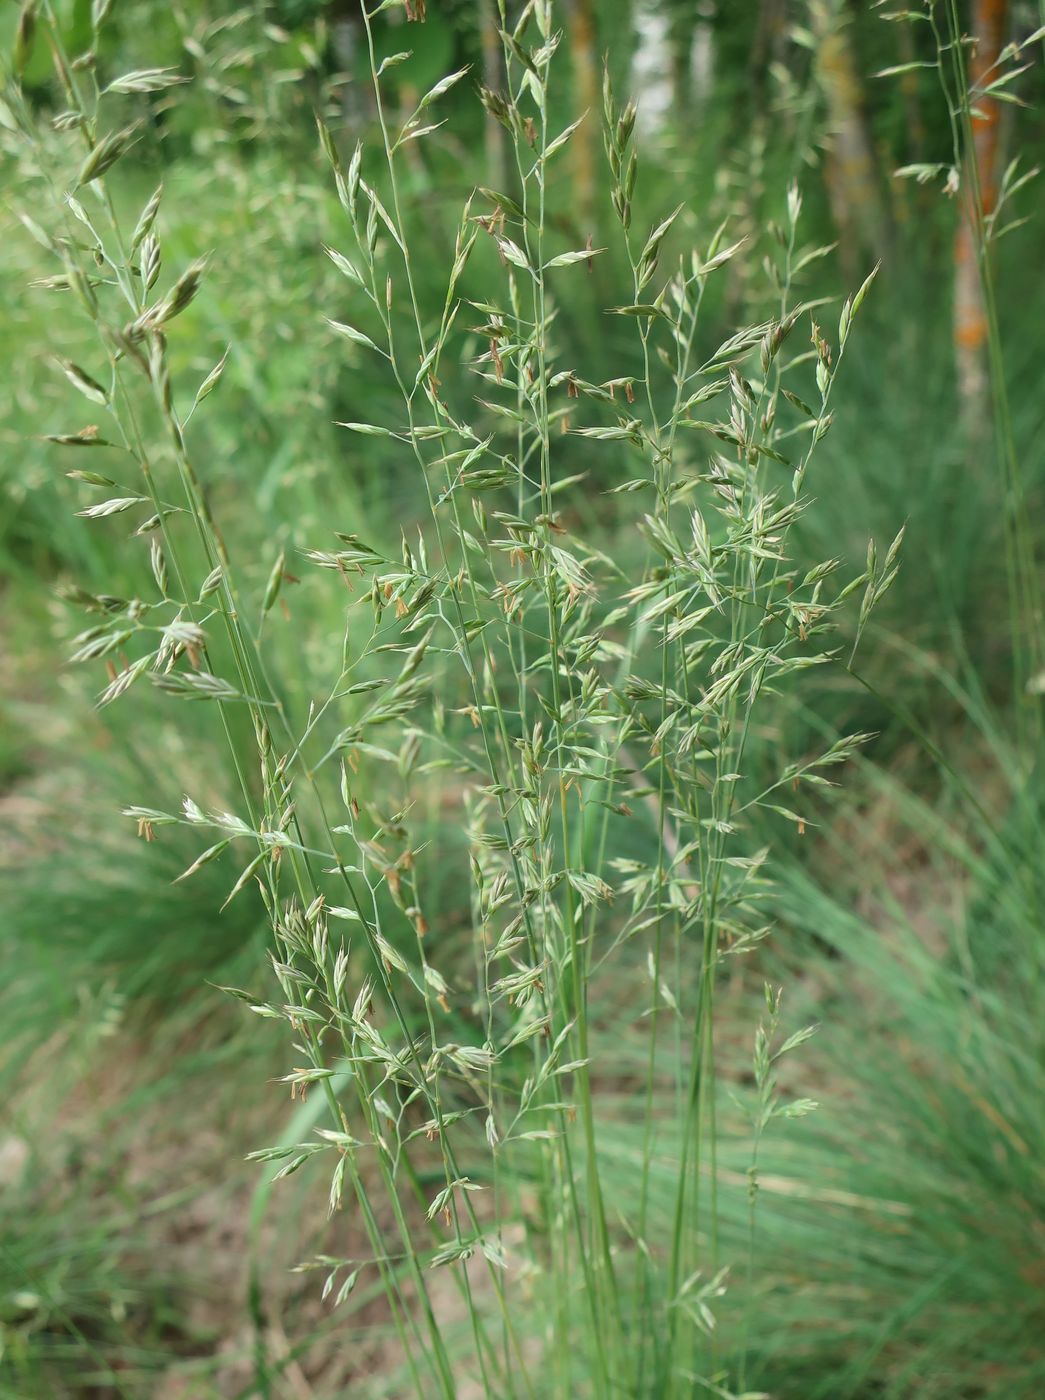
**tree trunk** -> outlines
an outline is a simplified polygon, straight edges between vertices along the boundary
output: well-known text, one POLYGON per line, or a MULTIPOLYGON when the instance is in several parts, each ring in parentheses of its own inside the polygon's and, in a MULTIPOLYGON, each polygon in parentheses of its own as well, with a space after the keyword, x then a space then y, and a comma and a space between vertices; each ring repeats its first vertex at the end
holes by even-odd
POLYGON ((972 136, 971 147, 964 152, 965 166, 961 181, 961 215, 954 248, 954 332, 957 384, 970 452, 975 455, 985 443, 990 423, 989 377, 986 362, 988 329, 979 259, 984 255, 984 219, 992 213, 998 194, 1000 105, 993 97, 979 95, 975 88, 999 75, 994 68, 1004 43, 1007 26, 1007 0, 972 0, 972 49, 968 65, 972 136))
POLYGON ((573 74, 576 90, 576 117, 587 111, 587 115, 571 139, 577 213, 581 231, 589 231, 593 227, 596 176, 595 157, 595 141, 599 126, 601 108, 600 81, 596 56, 596 27, 591 0, 569 0, 566 10, 573 74))
MULTIPOLYGON (((482 54, 484 86, 493 91, 500 91, 503 80, 503 68, 499 18, 495 0, 480 0, 479 24, 482 54)), ((484 134, 488 184, 494 190, 506 193, 507 165, 504 127, 497 121, 488 118, 484 123, 484 134)))
POLYGON ((757 100, 756 107, 760 109, 764 96, 770 64, 778 55, 781 43, 786 31, 787 10, 785 0, 760 0, 757 20, 749 56, 749 69, 752 91, 757 100))
POLYGON ((859 275, 865 261, 859 254, 883 257, 888 251, 890 228, 879 185, 877 168, 864 114, 862 87, 847 32, 847 21, 841 0, 811 0, 810 17, 817 44, 816 63, 818 78, 827 102, 832 145, 827 171, 828 193, 841 240, 840 257, 848 277, 859 275))

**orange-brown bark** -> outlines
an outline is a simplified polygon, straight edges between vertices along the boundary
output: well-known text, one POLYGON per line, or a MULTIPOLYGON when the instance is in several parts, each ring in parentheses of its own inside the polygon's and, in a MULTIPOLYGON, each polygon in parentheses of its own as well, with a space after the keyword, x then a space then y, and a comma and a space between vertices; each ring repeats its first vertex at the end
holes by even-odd
POLYGON ((566 8, 573 72, 576 89, 575 104, 578 116, 587 110, 588 116, 574 134, 571 142, 575 184, 576 210, 580 223, 586 228, 591 227, 595 198, 595 161, 593 134, 597 129, 599 106, 599 79, 596 52, 597 47, 596 24, 591 0, 572 0, 566 8))
POLYGON ((968 69, 971 107, 972 144, 965 154, 966 165, 962 180, 962 212, 954 250, 955 271, 954 330, 958 386, 967 420, 979 430, 987 423, 987 377, 984 361, 988 330, 979 265, 979 254, 984 218, 993 211, 998 196, 1000 105, 993 97, 980 95, 979 89, 999 75, 996 65, 1005 40, 1009 0, 973 0, 971 47, 968 69))

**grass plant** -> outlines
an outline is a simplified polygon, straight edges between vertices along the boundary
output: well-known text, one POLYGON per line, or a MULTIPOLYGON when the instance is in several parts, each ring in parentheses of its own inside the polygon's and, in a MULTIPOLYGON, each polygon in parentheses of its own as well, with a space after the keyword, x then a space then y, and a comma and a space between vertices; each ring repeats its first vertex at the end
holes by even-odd
MULTIPOLYGON (((847 395, 871 424, 885 409, 860 337, 889 339, 873 267, 840 299, 794 179, 750 202, 735 233, 710 189, 672 209, 637 137, 637 108, 604 79, 601 111, 573 119, 561 15, 549 0, 491 4, 499 51, 480 85, 464 66, 413 90, 396 72, 412 58, 390 2, 359 10, 355 58, 368 77, 363 138, 349 140, 317 59, 295 87, 319 108, 317 141, 273 157, 283 111, 252 57, 290 42, 257 11, 179 25, 200 82, 169 66, 120 67, 113 5, 96 0, 82 45, 55 0, 23 5, 1 116, 27 204, 21 209, 58 373, 47 392, 47 452, 69 478, 25 492, 2 546, 16 588, 53 569, 61 607, 43 624, 68 638, 77 704, 92 690, 102 759, 78 760, 106 797, 114 788, 144 851, 64 833, 60 876, 3 871, 22 940, 3 959, 24 986, 7 1064, 45 1053, 47 1021, 80 1025, 56 1082, 127 1022, 137 1033, 191 982, 217 982, 233 1004, 185 1023, 187 1073, 230 1077, 260 1101, 277 1055, 285 1121, 254 1151, 234 1380, 201 1355, 201 1335, 172 1328, 201 1395, 284 1396, 311 1342, 328 1385, 394 1396, 969 1396, 1037 1393, 1031 1251, 1039 1143, 1040 811, 1032 797, 1041 651, 1031 493, 1009 395, 990 247, 998 221, 977 223, 1003 497, 995 514, 1004 544, 1016 738, 1005 738, 979 664, 994 640, 965 635, 997 608, 960 580, 919 632, 890 632, 907 514, 919 539, 918 579, 949 579, 957 546, 929 505, 874 493, 875 539, 848 491, 847 395), (138 145, 192 130, 180 103, 209 131, 236 105, 241 126, 215 141, 207 191, 235 239, 242 294, 179 204, 178 182, 144 185, 138 145), (891 891, 893 829, 877 907, 828 872, 845 866, 852 807, 832 794, 842 774, 901 816, 933 900, 891 891), (303 1291, 330 1312, 308 1341, 281 1339, 269 1311, 289 1234, 303 1291), (607 165, 592 230, 570 213, 571 149, 601 122, 607 165), (430 174, 484 122, 498 130, 502 188, 430 174), (933 795, 920 797, 873 763, 914 743, 933 795), (984 756, 984 779, 949 758, 940 700, 984 756), (46 122, 29 83, 46 54, 63 109, 46 122), (961 892, 954 928, 921 919, 948 880, 961 892), (370 1361, 328 1360, 340 1334, 370 1361), (321 228, 324 256, 289 265, 321 228), (861 1052, 883 1037, 896 1047, 886 1064, 861 1052), (282 343, 264 340, 277 301, 282 343)), ((84 1364, 100 1394, 144 1394, 158 1382, 168 1317, 113 1209, 87 1230, 6 1231, 1 1365, 40 1395, 84 1364), (127 1309, 143 1319, 125 1347, 127 1309)), ((943 1, 926 9, 959 169, 973 119, 958 11, 943 1)), ((104 1162, 82 1183, 51 1163, 72 1221, 91 1208, 104 1162)), ((904 449, 915 408, 876 434, 883 459, 904 449)), ((979 481, 962 518, 973 534, 996 488, 979 481)), ((812 158, 808 112, 785 155, 812 158)))

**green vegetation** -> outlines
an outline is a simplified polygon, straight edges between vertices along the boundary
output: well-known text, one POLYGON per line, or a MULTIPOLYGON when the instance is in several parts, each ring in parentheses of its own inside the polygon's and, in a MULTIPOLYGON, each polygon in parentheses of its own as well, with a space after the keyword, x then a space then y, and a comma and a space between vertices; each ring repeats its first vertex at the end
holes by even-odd
POLYGON ((0 1397, 380 1397, 1035 1397, 1043 1391, 1043 885, 1040 336, 1028 275, 1042 250, 1031 154, 1041 136, 1040 18, 995 3, 850 6, 838 0, 711 4, 384 0, 368 8, 292 0, 246 6, 28 0, 11 19, 0 120, 4 167, 2 627, 0 1019, 0 1397))

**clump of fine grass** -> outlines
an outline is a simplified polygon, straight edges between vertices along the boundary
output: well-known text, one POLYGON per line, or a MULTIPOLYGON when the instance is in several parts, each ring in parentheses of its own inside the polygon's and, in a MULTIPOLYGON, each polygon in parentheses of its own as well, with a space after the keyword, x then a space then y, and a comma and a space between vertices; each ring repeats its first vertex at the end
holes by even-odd
MULTIPOLYGON (((186 412, 173 388, 170 355, 182 313, 207 295, 206 260, 165 271, 160 191, 126 220, 109 193, 134 135, 109 115, 121 94, 168 90, 172 77, 149 69, 103 85, 66 55, 50 4, 36 6, 67 106, 63 155, 42 173, 55 198, 52 228, 39 231, 55 262, 54 285, 98 331, 89 365, 64 361, 63 372, 103 424, 53 433, 56 449, 86 457, 87 529, 130 524, 151 580, 137 598, 81 587, 66 594, 87 616, 74 659, 109 668, 98 703, 132 711, 142 690, 205 707, 231 758, 227 791, 190 793, 177 811, 143 798, 127 810, 143 839, 163 841, 179 825, 201 842, 188 870, 226 870, 229 902, 260 898, 271 932, 269 983, 228 989, 256 1014, 285 1023, 292 1057, 283 1083, 324 1110, 298 1139, 256 1153, 289 1174, 324 1175, 331 1213, 350 1210, 368 1237, 368 1254, 322 1257, 326 1291, 337 1304, 359 1286, 383 1290, 400 1349, 404 1389, 449 1397, 472 1377, 491 1395, 593 1393, 734 1394, 746 1387, 757 1264, 759 1142, 772 1121, 813 1107, 778 1092, 775 1062, 807 1036, 781 1026, 777 991, 759 1035, 746 1243, 728 1254, 718 1226, 717 1005, 724 968, 766 938, 766 852, 749 837, 756 811, 806 831, 809 792, 852 755, 861 735, 805 756, 783 754, 767 782, 748 777, 749 744, 789 676, 838 661, 837 618, 848 596, 863 590, 854 644, 896 573, 899 537, 857 577, 839 582, 836 559, 799 569, 787 549, 819 443, 832 428, 835 383, 871 278, 844 302, 837 325, 799 293, 801 195, 793 186, 768 248, 768 311, 718 344, 701 319, 705 287, 744 248, 722 227, 682 250, 676 209, 646 231, 634 227, 635 109, 605 88, 603 116, 613 214, 631 277, 608 313, 634 332, 618 373, 597 381, 556 353, 558 287, 588 274, 601 246, 560 247, 547 200, 575 127, 551 128, 548 97, 559 41, 548 0, 537 0, 511 21, 501 9, 505 85, 480 97, 511 149, 511 189, 478 191, 463 210, 440 298, 423 301, 416 272, 424 238, 403 197, 403 154, 437 127, 440 100, 465 72, 447 74, 400 123, 385 106, 371 13, 363 12, 377 117, 374 147, 346 152, 327 125, 319 131, 344 216, 344 239, 329 251, 346 289, 315 329, 350 367, 365 358, 381 367, 394 408, 388 417, 341 424, 362 471, 375 438, 410 462, 428 520, 392 557, 343 519, 330 539, 290 540, 244 568, 228 551, 190 425, 223 371, 208 373, 186 412), (270 637, 291 573, 311 565, 342 605, 343 635, 328 645, 327 674, 302 704, 270 637), (616 1075, 611 1042, 620 1021, 642 1031, 639 1165, 628 1198, 607 1189, 601 1087, 616 1075), (589 462, 610 449, 631 472, 615 489, 619 533, 643 540, 634 573, 577 527, 589 462), (428 896, 436 863, 449 861, 468 899, 470 962, 448 961, 428 896), (421 839, 421 810, 437 788, 452 801, 455 830, 421 839), (617 971, 628 979, 612 1021, 595 1015, 599 986, 617 971), (734 1339, 718 1343, 714 1312, 727 1289, 740 1300, 734 1339), (672 1139, 666 1215, 651 1209, 672 1139)), ((15 87, 7 99, 13 127, 33 143, 34 115, 15 87)))
POLYGON ((881 776, 873 784, 916 852, 911 871, 897 870, 895 857, 868 842, 870 860, 881 863, 880 893, 869 910, 860 910, 848 889, 834 890, 794 870, 786 881, 784 903, 812 989, 817 1011, 836 1028, 818 1049, 836 1101, 810 1144, 819 1166, 804 1162, 802 1143, 788 1166, 795 1174, 813 1174, 854 1197, 821 1243, 810 1233, 807 1269, 818 1305, 794 1320, 804 1337, 810 1395, 861 1395, 877 1383, 888 1394, 1031 1396, 1041 1388, 1039 1273, 1042 1145, 1040 880, 1027 851, 1041 849, 1040 805, 1023 790, 1023 775, 995 715, 981 722, 1017 786, 990 801, 992 824, 968 815, 977 794, 961 781, 948 780, 948 800, 930 805, 881 776), (889 1064, 863 1051, 872 1036, 888 1039, 889 1064), (837 1316, 828 1297, 849 1299, 837 1316))

